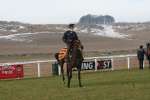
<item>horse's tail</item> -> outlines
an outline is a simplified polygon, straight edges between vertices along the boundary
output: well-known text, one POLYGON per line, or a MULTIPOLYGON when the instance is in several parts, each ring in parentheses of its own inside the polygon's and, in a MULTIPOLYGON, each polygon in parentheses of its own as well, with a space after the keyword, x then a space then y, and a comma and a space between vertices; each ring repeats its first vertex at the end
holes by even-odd
POLYGON ((59 61, 59 53, 55 53, 55 55, 54 56, 57 61, 59 61))

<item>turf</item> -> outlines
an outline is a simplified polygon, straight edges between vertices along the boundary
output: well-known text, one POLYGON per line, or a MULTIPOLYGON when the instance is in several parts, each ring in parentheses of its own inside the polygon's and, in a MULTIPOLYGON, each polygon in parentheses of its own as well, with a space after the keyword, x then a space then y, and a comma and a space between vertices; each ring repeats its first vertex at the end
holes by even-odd
POLYGON ((71 82, 71 88, 67 88, 63 83, 61 79, 62 78, 57 76, 42 78, 32 79, 12 80, 0 80, 0 100, 150 100, 150 71, 149 69, 139 70, 135 69, 130 71, 126 70, 109 72, 98 72, 86 73, 82 73, 82 82, 84 86, 83 88, 78 87, 78 82, 76 73, 75 75, 74 73, 73 78, 71 82))

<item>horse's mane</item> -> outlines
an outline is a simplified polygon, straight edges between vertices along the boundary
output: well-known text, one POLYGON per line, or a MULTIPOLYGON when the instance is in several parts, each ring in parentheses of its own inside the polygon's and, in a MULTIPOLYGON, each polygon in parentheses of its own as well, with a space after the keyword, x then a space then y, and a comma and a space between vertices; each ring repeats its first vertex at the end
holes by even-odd
POLYGON ((73 46, 77 47, 79 49, 83 49, 83 45, 82 45, 80 40, 75 40, 73 44, 75 44, 73 46))

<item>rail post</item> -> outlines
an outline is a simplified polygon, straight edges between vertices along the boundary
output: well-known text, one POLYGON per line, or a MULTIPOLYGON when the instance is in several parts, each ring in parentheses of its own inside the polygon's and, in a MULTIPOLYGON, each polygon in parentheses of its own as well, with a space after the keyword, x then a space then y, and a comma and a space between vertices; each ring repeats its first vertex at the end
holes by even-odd
POLYGON ((58 74, 60 77, 61 73, 61 68, 59 64, 58 65, 58 74))
POLYGON ((113 66, 114 60, 115 59, 111 58, 112 66, 111 70, 114 70, 114 64, 113 66))
POLYGON ((41 77, 40 67, 40 63, 38 61, 37 65, 38 73, 38 77, 41 77))
POLYGON ((97 60, 96 58, 94 59, 95 65, 95 71, 97 71, 97 63, 98 65, 97 60))
POLYGON ((128 69, 130 69, 130 57, 128 55, 127 60, 128 69))
POLYGON ((145 66, 145 59, 143 62, 143 69, 145 66))

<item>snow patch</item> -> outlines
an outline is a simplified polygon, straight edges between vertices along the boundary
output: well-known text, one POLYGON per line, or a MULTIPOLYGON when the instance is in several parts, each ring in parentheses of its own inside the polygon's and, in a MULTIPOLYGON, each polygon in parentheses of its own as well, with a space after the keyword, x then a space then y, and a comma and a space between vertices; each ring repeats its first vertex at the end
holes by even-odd
POLYGON ((88 29, 86 28, 81 30, 80 31, 84 33, 88 33, 88 29))
POLYGON ((13 30, 9 30, 12 32, 17 32, 17 30, 11 29, 13 30))
POLYGON ((16 33, 18 34, 13 34, 4 36, 0 36, 0 39, 5 39, 15 41, 23 42, 24 41, 31 42, 32 40, 32 35, 35 34, 39 34, 37 33, 16 33))
POLYGON ((19 26, 20 29, 24 29, 26 27, 22 26, 19 26))
POLYGON ((96 35, 104 36, 105 37, 118 38, 127 38, 128 36, 128 35, 121 33, 115 32, 112 27, 113 26, 103 25, 104 29, 103 30, 93 29, 92 28, 92 32, 96 35))
POLYGON ((8 30, 1 28, 0 27, 0 31, 4 31, 4 32, 8 30))

